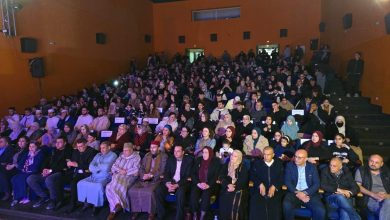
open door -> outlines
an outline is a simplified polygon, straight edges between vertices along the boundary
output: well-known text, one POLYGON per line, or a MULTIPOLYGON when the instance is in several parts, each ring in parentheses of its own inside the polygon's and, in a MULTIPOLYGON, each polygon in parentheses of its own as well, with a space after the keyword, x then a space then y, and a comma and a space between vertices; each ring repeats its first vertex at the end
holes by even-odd
POLYGON ((258 54, 262 53, 263 49, 271 56, 272 51, 275 50, 279 53, 279 44, 267 44, 265 45, 257 45, 257 54, 258 54))
POLYGON ((189 58, 190 62, 193 63, 199 56, 203 56, 204 54, 204 49, 198 48, 189 48, 187 49, 186 50, 186 54, 189 58))

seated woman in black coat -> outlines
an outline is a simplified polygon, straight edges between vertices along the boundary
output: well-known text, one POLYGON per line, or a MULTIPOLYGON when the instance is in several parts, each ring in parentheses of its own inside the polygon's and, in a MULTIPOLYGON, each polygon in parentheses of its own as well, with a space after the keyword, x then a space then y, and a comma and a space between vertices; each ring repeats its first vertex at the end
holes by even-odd
POLYGON ((265 122, 264 120, 264 125, 263 123, 261 131, 263 135, 263 136, 267 138, 269 142, 271 142, 274 136, 275 131, 279 130, 278 126, 276 124, 273 120, 272 116, 267 116, 265 122))
POLYGON ((226 129, 225 135, 219 138, 217 141, 216 147, 214 148, 214 152, 219 152, 222 147, 223 143, 224 140, 228 140, 230 143, 230 147, 234 149, 237 149, 242 151, 243 146, 243 142, 238 140, 238 139, 236 136, 236 128, 232 126, 228 126, 226 129))
POLYGON ((215 190, 217 180, 220 169, 220 163, 219 158, 215 157, 213 151, 214 150, 207 146, 203 148, 202 157, 198 157, 195 162, 193 169, 192 180, 191 197, 190 195, 191 200, 190 203, 191 211, 193 214, 194 219, 198 219, 198 213, 200 210, 200 218, 201 220, 205 219, 206 215, 209 210, 210 206, 210 198, 215 190))
POLYGON ((333 157, 337 157, 341 159, 344 166, 349 167, 350 171, 354 171, 356 168, 362 164, 362 161, 360 161, 358 156, 349 145, 345 143, 345 137, 342 133, 337 133, 334 138, 335 142, 330 145, 329 150, 332 156, 333 157))
POLYGON ((241 151, 237 150, 234 150, 231 156, 231 158, 228 164, 224 165, 221 172, 221 177, 220 208, 219 219, 224 220, 236 219, 245 220, 247 219, 247 202, 248 180, 248 171, 246 167, 242 162, 243 155, 241 151))
POLYGON ((337 133, 342 133, 345 137, 345 142, 350 145, 357 147, 360 145, 359 139, 355 131, 352 127, 348 126, 344 117, 339 115, 340 116, 337 116, 334 123, 329 126, 328 125, 327 134, 327 138, 329 139, 333 139, 337 133))
POLYGON ((293 160, 295 152, 295 148, 291 145, 289 136, 286 136, 286 135, 281 138, 280 145, 276 146, 276 148, 274 148, 275 156, 276 157, 282 160, 284 163, 285 164, 290 161, 293 160))
POLYGON ((275 155, 272 147, 266 147, 263 151, 264 160, 256 160, 251 167, 250 176, 250 180, 253 181, 253 186, 251 190, 250 208, 250 212, 249 219, 252 220, 262 219, 269 220, 276 220, 281 219, 282 216, 280 211, 282 207, 282 193, 281 188, 283 184, 283 166, 282 161, 277 158, 274 158, 275 155))
POLYGON ((326 144, 323 140, 323 136, 322 132, 318 131, 314 131, 312 135, 311 140, 304 143, 302 148, 306 150, 308 152, 308 156, 307 161, 313 164, 318 165, 319 165, 319 168, 323 168, 323 166, 327 165, 331 157, 329 150, 326 144))

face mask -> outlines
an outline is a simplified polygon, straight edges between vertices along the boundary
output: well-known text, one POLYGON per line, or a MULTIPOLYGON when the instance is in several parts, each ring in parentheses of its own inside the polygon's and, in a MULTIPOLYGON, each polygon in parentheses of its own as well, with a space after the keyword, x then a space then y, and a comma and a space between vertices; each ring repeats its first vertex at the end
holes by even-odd
POLYGON ((345 124, 342 122, 337 122, 336 124, 338 128, 339 126, 339 128, 343 126, 345 124))

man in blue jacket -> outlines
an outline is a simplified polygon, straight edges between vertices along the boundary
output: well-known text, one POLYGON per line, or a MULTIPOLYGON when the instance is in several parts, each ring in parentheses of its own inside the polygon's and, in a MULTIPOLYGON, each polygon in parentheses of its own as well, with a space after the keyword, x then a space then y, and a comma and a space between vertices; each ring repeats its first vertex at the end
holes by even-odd
POLYGON ((295 214, 294 209, 304 206, 312 211, 312 219, 321 220, 325 219, 325 209, 318 192, 320 185, 320 181, 318 173, 316 167, 310 163, 306 163, 308 155, 306 151, 302 149, 295 152, 295 161, 287 164, 285 172, 285 185, 287 186, 288 192, 287 192, 283 202, 283 206, 284 216, 286 220, 293 220, 295 214))

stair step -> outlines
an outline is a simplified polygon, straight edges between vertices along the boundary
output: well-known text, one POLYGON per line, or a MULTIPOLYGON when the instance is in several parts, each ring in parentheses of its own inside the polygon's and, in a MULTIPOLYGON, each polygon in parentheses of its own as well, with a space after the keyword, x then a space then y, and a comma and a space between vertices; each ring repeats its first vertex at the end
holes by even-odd
POLYGON ((375 114, 359 114, 347 113, 343 115, 347 120, 366 120, 366 119, 369 120, 369 119, 372 120, 390 120, 390 115, 386 114, 377 113, 375 114))
POLYGON ((352 114, 362 114, 377 113, 381 113, 382 111, 383 110, 379 107, 380 108, 374 107, 370 107, 372 108, 358 108, 336 109, 336 113, 339 114, 343 114, 347 113, 352 114))
POLYGON ((349 98, 345 97, 340 97, 331 96, 330 98, 330 102, 335 104, 338 103, 370 103, 370 99, 371 100, 369 97, 356 97, 358 98, 353 97, 349 98))
POLYGON ((370 145, 385 146, 389 146, 390 144, 390 140, 389 138, 385 139, 373 138, 368 139, 364 138, 365 139, 360 139, 360 144, 363 145, 370 145))
POLYGON ((390 131, 390 125, 356 125, 352 126, 359 134, 362 133, 366 132, 367 133, 385 133, 389 131, 390 131))
POLYGON ((374 125, 381 125, 383 126, 390 125, 390 120, 388 119, 381 119, 383 120, 377 119, 353 119, 351 120, 347 120, 347 123, 353 126, 357 126, 374 125))

